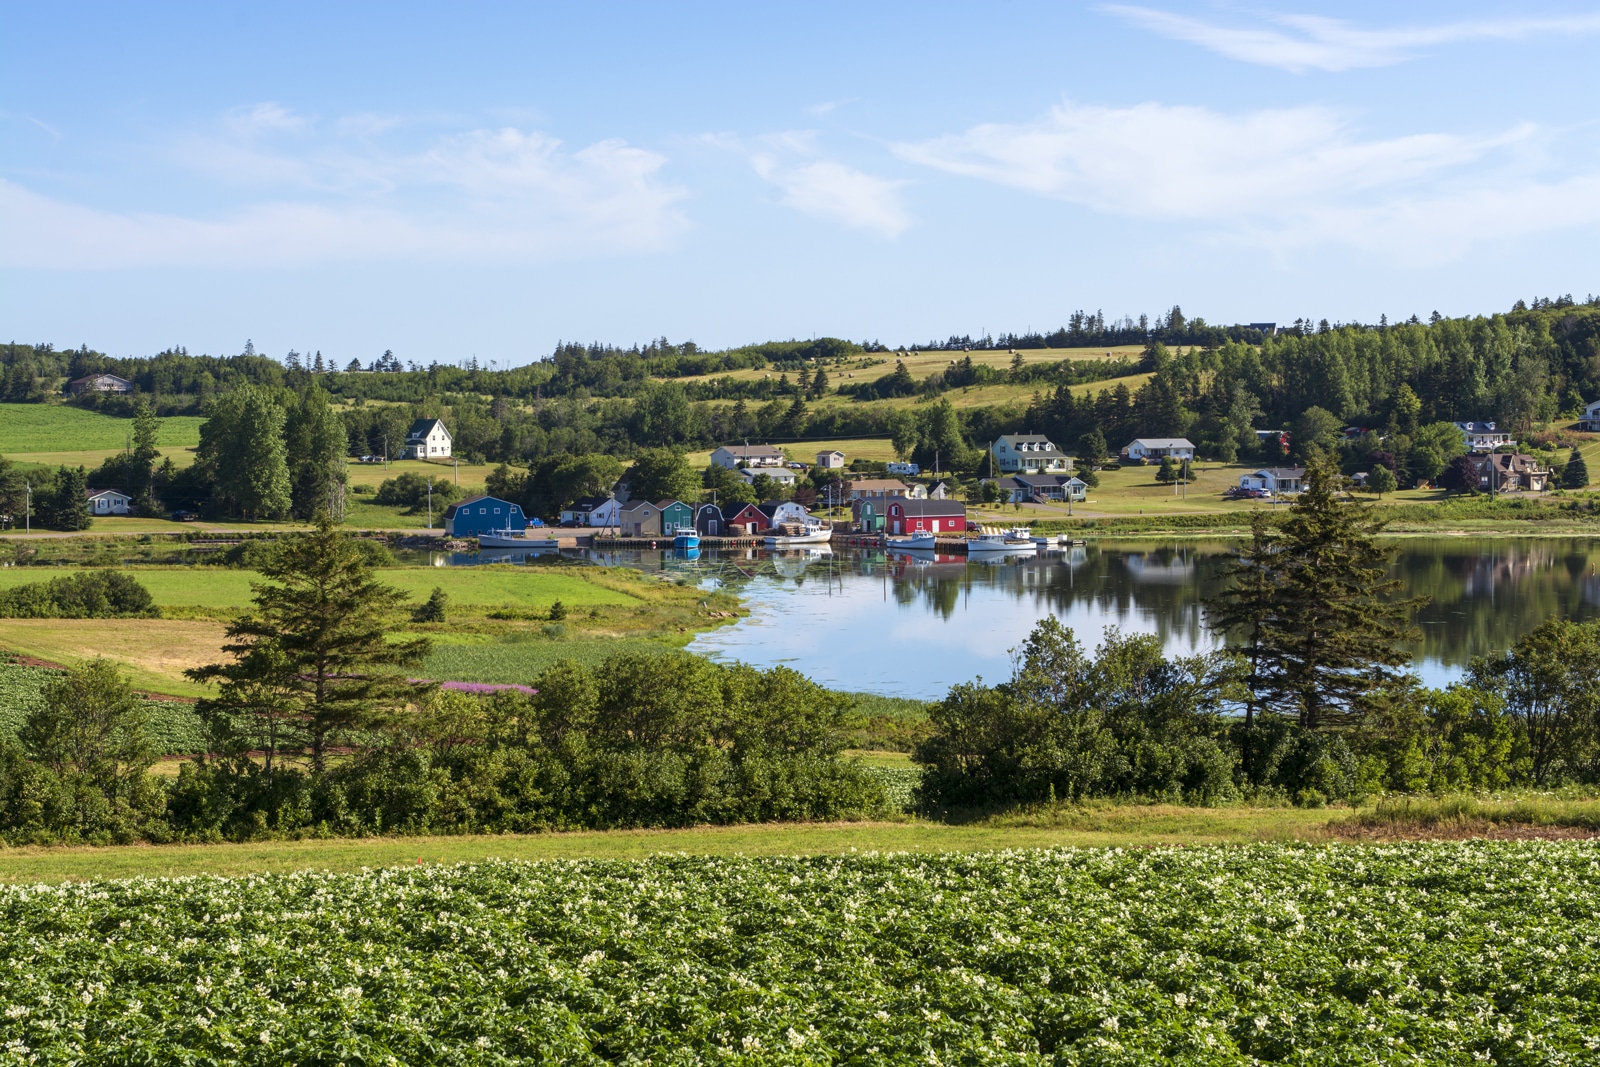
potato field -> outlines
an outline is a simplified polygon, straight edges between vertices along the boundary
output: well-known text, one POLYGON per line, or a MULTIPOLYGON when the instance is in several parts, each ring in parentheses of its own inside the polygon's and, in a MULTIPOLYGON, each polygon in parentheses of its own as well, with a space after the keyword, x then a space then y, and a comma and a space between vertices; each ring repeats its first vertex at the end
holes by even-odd
POLYGON ((499 1063, 1338 1064, 1562 1064, 1600 1061, 1600 851, 1588 844, 1480 843, 1374 847, 1300 846, 738 859, 669 857, 637 862, 490 863, 361 872, 0 887, 0 1049, 17 1063, 499 1063))

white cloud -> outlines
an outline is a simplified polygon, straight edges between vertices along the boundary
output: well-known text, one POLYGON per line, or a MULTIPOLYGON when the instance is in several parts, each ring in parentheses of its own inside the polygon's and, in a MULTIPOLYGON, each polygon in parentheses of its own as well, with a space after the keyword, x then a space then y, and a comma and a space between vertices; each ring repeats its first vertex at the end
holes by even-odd
POLYGON ((725 134, 703 136, 704 143, 745 154, 758 176, 782 191, 781 204, 813 216, 837 222, 849 227, 874 231, 892 239, 910 226, 912 221, 900 198, 900 191, 908 182, 871 174, 822 156, 815 131, 784 131, 763 136, 755 149, 749 148, 738 138, 725 134))
POLYGON ((1491 40, 1506 41, 1551 34, 1586 34, 1600 32, 1600 13, 1560 17, 1535 17, 1465 21, 1409 28, 1363 29, 1345 21, 1312 15, 1267 15, 1268 26, 1223 26, 1156 9, 1126 5, 1104 5, 1101 9, 1163 36, 1199 45, 1232 59, 1302 73, 1311 69, 1331 72, 1392 65, 1414 57, 1427 47, 1452 43, 1491 40))
POLYGON ((1189 221, 1220 235, 1266 244, 1345 243, 1400 251, 1415 258, 1436 259, 1458 254, 1473 237, 1545 230, 1600 220, 1600 205, 1588 194, 1597 179, 1580 175, 1542 183, 1518 166, 1538 131, 1524 126, 1487 137, 1423 134, 1364 140, 1338 113, 1321 107, 1300 107, 1229 115, 1202 108, 1148 103, 1120 109, 1067 103, 1032 124, 986 124, 926 142, 895 144, 892 150, 908 161, 1130 218, 1189 221), (1502 209, 1493 219, 1480 215, 1492 204, 1502 209), (1519 202, 1543 205, 1540 213, 1516 206, 1519 202))
MULTIPOLYGON (((476 130, 443 138, 418 152, 392 153, 333 139, 272 149, 257 143, 264 134, 309 134, 315 126, 276 105, 259 105, 227 114, 222 137, 193 137, 178 143, 176 159, 205 175, 268 189, 267 195, 206 216, 111 210, 53 199, 14 183, 0 182, 0 265, 45 267, 256 266, 338 261, 530 261, 561 255, 617 255, 665 248, 688 225, 677 206, 686 193, 659 178, 666 157, 610 139, 572 151, 547 133, 514 129, 476 130)), ((357 122, 351 136, 371 130, 371 123, 357 122)))

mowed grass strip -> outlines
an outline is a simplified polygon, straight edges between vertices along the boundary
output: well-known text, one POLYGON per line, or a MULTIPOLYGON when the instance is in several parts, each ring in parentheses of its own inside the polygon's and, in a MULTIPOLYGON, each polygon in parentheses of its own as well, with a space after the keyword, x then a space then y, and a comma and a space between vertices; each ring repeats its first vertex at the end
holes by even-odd
MULTIPOLYGON (((125 447, 133 426, 132 420, 57 404, 9 404, 0 404, 0 454, 25 453, 55 453, 88 450, 117 450, 125 447)), ((162 418, 158 442, 162 449, 177 449, 199 445, 199 427, 205 420, 197 416, 171 416, 162 418)))
MULTIPOLYGON (((404 591, 418 601, 426 599, 435 586, 442 587, 457 607, 547 608, 558 599, 569 607, 635 604, 648 592, 643 589, 635 596, 625 591, 629 583, 627 578, 590 576, 588 572, 560 571, 508 565, 490 565, 479 567, 431 568, 426 567, 390 568, 379 571, 380 580, 404 591)), ((250 583, 264 580, 258 572, 207 566, 188 567, 134 567, 125 569, 148 589, 159 607, 216 609, 245 608, 251 601, 250 583)), ((42 568, 8 568, 0 571, 0 590, 55 577, 67 571, 42 568)), ((138 621, 121 625, 139 626, 138 621)))
POLYGON ((207 845, 102 847, 0 848, 0 881, 24 883, 135 877, 172 877, 204 874, 230 876, 312 869, 347 872, 383 866, 460 863, 490 859, 638 859, 669 853, 715 856, 822 855, 852 852, 964 852, 1072 846, 1134 847, 1167 844, 1202 845, 1324 838, 1326 825, 1339 814, 1332 810, 1237 808, 1204 809, 1132 805, 1087 812, 1079 825, 1041 827, 940 824, 922 821, 751 825, 681 829, 508 835, 286 841, 207 845))

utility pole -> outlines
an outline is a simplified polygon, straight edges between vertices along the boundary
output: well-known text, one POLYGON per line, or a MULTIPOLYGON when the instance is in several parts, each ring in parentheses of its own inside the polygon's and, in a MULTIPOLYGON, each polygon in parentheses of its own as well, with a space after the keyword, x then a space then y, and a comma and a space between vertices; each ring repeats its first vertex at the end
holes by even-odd
POLYGON ((427 486, 428 508, 428 528, 431 532, 432 526, 431 497, 432 481, 430 477, 427 486))
POLYGON ((389 441, 386 433, 382 434, 385 445, 384 454, 384 464, 386 470, 389 466, 389 441))

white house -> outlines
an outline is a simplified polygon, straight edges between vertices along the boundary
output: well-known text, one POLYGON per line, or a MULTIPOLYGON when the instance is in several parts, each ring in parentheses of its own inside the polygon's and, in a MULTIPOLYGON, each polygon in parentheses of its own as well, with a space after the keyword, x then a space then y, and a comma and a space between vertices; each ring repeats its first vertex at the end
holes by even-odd
POLYGON ((1082 502, 1086 500, 1088 484, 1075 476, 1040 474, 1020 474, 1000 483, 1003 488, 1009 488, 1008 501, 1014 503, 1023 503, 1053 501, 1063 501, 1082 502))
POLYGON ((991 447, 996 467, 1004 473, 1037 473, 1070 472, 1072 468, 1072 460, 1044 435, 1010 434, 999 437, 991 447))
POLYGON ((834 450, 816 453, 816 466, 826 469, 844 469, 846 456, 842 451, 834 450))
POLYGON ((926 499, 943 500, 949 498, 954 487, 951 483, 940 479, 927 489, 926 499))
POLYGON ((130 515, 131 497, 113 489, 87 490, 87 499, 90 512, 93 516, 114 515, 130 515))
POLYGON ((1269 491, 1275 494, 1291 494, 1301 492, 1304 486, 1305 469, 1300 467, 1290 468, 1264 468, 1241 476, 1239 482, 1240 488, 1269 491))
POLYGON ((1195 447, 1187 438, 1140 438, 1131 442, 1123 449, 1121 454, 1130 461, 1145 463, 1158 462, 1169 456, 1180 461, 1193 460, 1195 447))
POLYGON ((614 497, 590 497, 577 500, 560 512, 560 520, 564 523, 572 522, 579 525, 604 528, 618 526, 621 506, 614 497))
POLYGON ((451 454, 451 436, 440 419, 419 419, 414 422, 408 431, 403 454, 410 458, 421 459, 450 458, 451 454))
POLYGON ((1578 421, 1578 429, 1587 432, 1600 432, 1600 400, 1587 405, 1578 421))
POLYGON ((767 468, 763 467, 748 467, 739 469, 738 473, 748 484, 753 484, 756 477, 764 476, 776 483, 788 486, 794 485, 797 480, 796 472, 780 467, 767 468))
POLYGON ((783 453, 778 449, 769 445, 723 445, 712 452, 710 459, 712 463, 728 469, 736 469, 742 466, 756 468, 782 468, 785 461, 783 453))
POLYGON ((75 379, 68 383, 67 388, 70 393, 77 395, 87 392, 95 392, 125 394, 132 392, 133 387, 132 383, 118 376, 110 374, 94 374, 75 379))
POLYGON ((1462 431, 1468 451, 1481 453, 1492 452, 1498 448, 1512 445, 1514 440, 1510 434, 1497 431, 1495 421, 1487 422, 1455 422, 1455 426, 1462 431))

